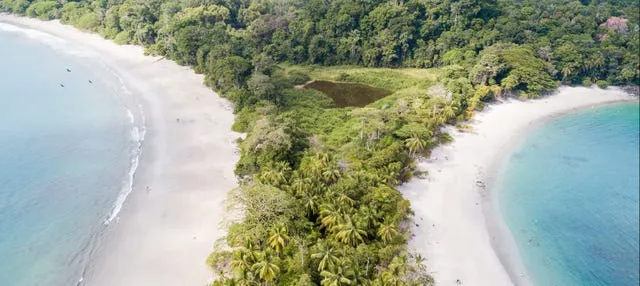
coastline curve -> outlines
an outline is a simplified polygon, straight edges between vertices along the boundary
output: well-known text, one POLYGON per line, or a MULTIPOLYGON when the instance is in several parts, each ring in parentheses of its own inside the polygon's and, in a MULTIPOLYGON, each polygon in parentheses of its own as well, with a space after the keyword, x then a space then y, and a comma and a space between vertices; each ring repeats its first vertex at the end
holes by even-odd
POLYGON ((576 87, 561 87, 555 94, 535 100, 525 101, 508 99, 501 103, 491 105, 484 111, 476 115, 472 123, 473 130, 461 134, 451 128, 454 141, 450 144, 436 148, 428 159, 419 161, 417 168, 430 171, 426 179, 417 178, 399 187, 401 191, 410 201, 415 212, 415 220, 421 222, 413 230, 415 236, 409 244, 427 258, 430 270, 439 285, 457 285, 457 281, 472 281, 477 285, 531 285, 510 232, 495 209, 492 191, 497 169, 505 160, 522 135, 556 116, 599 105, 627 101, 638 101, 618 88, 603 89, 576 87))
MULTIPOLYGON (((226 195, 236 184, 234 166, 238 159, 233 141, 240 135, 230 130, 234 120, 231 104, 204 85, 202 75, 196 75, 192 69, 158 57, 145 56, 141 47, 127 45, 120 46, 97 35, 83 32, 55 21, 45 21, 0 14, 0 22, 52 35, 66 41, 75 50, 79 49, 97 57, 102 66, 116 77, 122 88, 117 93, 141 108, 140 115, 146 115, 140 121, 143 125, 131 136, 140 139, 138 159, 130 161, 133 167, 139 162, 139 168, 128 174, 133 178, 130 191, 126 185, 104 221, 105 230, 95 247, 87 250, 90 254, 89 265, 79 276, 78 285, 149 285, 204 284, 212 280, 214 273, 204 264, 215 242, 224 232, 219 225, 225 214, 222 202, 226 195), (159 255, 173 260, 157 259, 159 255)), ((135 116, 136 109, 130 109, 135 116)))

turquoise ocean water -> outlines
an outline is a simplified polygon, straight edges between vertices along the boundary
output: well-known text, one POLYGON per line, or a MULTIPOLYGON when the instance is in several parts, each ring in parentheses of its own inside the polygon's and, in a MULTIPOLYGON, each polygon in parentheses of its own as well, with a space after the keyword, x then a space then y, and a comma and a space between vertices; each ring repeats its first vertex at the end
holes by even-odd
POLYGON ((0 258, 0 285, 22 286, 49 285, 76 285, 92 254, 100 242, 100 234, 113 219, 128 190, 132 173, 136 166, 140 140, 133 114, 119 96, 119 81, 106 70, 101 69, 97 60, 70 49, 61 40, 31 31, 0 24, 0 258))
POLYGON ((636 286, 640 284, 639 271, 639 166, 640 106, 636 103, 626 103, 605 106, 561 116, 532 131, 525 139, 502 168, 498 183, 498 200, 500 211, 514 237, 526 269, 535 285, 597 285, 636 286))

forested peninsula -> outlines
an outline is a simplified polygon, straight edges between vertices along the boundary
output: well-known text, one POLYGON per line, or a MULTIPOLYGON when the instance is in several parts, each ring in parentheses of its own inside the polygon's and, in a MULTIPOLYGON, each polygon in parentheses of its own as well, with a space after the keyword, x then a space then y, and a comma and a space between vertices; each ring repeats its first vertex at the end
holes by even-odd
POLYGON ((230 208, 242 215, 230 225, 223 246, 210 255, 208 263, 219 279, 213 285, 431 285, 434 280, 427 274, 428 262, 408 249, 412 211, 409 203, 394 187, 422 173, 414 171, 414 160, 452 138, 440 129, 445 125, 459 125, 493 99, 508 96, 536 98, 563 85, 635 85, 639 84, 639 6, 635 0, 593 1, 393 0, 98 0, 56 1, 0 0, 0 11, 48 20, 56 19, 121 43, 145 46, 147 53, 166 57, 205 75, 206 84, 234 103, 236 119, 233 129, 247 135, 238 141, 242 154, 235 170, 240 186, 229 194, 230 208), (360 94, 370 93, 366 88, 373 88, 381 95, 368 101, 340 101, 335 98, 349 92, 338 83, 356 84, 360 94))

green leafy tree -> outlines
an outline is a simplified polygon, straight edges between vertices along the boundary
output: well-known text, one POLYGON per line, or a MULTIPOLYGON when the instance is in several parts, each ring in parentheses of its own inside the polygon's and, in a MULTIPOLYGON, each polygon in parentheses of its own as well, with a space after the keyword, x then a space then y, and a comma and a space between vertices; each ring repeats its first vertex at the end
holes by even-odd
POLYGON ((269 246, 277 252, 275 253, 280 253, 286 245, 290 239, 291 238, 287 235, 287 231, 286 227, 281 225, 282 226, 274 227, 271 232, 271 236, 269 237, 268 242, 269 246))
POLYGON ((366 231, 360 227, 348 216, 346 216, 341 223, 336 226, 335 238, 339 241, 345 244, 355 246, 360 243, 363 243, 366 236, 366 231))
POLYGON ((379 228, 377 234, 382 240, 385 244, 391 242, 399 233, 394 224, 382 224, 379 228))
POLYGON ((253 270, 257 272, 261 280, 265 281, 266 285, 271 285, 271 283, 275 281, 280 273, 280 268, 277 264, 273 256, 267 253, 260 253, 258 260, 252 267, 253 270))
POLYGON ((325 242, 323 243, 319 243, 315 252, 310 256, 314 259, 319 260, 317 269, 319 272, 333 269, 339 264, 340 260, 338 256, 338 250, 333 246, 325 242))
POLYGON ((352 285, 353 281, 349 278, 354 274, 351 270, 342 266, 337 266, 334 271, 328 270, 324 270, 320 273, 323 278, 321 282, 321 286, 333 286, 352 285))

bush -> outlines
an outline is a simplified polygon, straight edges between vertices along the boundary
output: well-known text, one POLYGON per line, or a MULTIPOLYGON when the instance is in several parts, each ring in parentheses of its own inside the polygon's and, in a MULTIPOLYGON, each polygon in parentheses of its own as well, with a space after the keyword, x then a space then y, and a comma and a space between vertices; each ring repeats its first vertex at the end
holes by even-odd
POLYGON ((26 14, 31 17, 36 17, 42 20, 50 20, 56 18, 58 14, 57 9, 59 5, 57 1, 46 1, 42 2, 32 3, 26 10, 26 14))
POLYGON ((117 44, 121 45, 128 44, 131 38, 131 36, 129 32, 127 31, 121 31, 123 32, 119 32, 114 39, 114 42, 117 44))
POLYGON ((18 0, 14 2, 12 7, 11 8, 11 9, 13 12, 14 13, 23 15, 29 6, 30 2, 26 0, 18 0))
POLYGON ((338 81, 349 81, 350 77, 349 74, 342 72, 336 77, 337 82, 338 81))
POLYGON ((76 25, 79 29, 91 31, 97 31, 98 27, 100 26, 100 22, 96 13, 89 13, 81 16, 77 21, 76 25))
POLYGON ((582 80, 582 85, 586 87, 591 87, 591 86, 593 83, 590 78, 586 77, 582 80))
POLYGON ((609 82, 605 80, 598 80, 597 82, 596 80, 596 85, 600 88, 604 89, 608 87, 609 86, 609 82))
POLYGON ((300 71, 294 70, 295 71, 290 71, 288 74, 288 78, 293 85, 297 85, 304 84, 310 81, 311 79, 308 75, 300 71))

